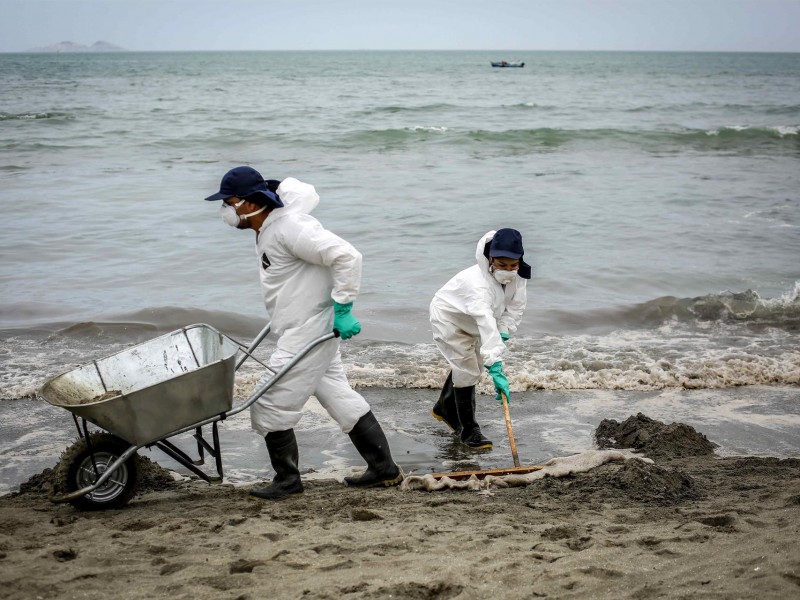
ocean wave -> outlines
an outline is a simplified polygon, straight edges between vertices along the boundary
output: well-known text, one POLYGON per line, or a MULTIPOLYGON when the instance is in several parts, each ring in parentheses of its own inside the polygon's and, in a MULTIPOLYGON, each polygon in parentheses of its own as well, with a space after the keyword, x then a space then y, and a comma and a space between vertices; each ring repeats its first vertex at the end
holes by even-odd
MULTIPOLYGON (((615 311, 589 314, 581 332, 512 337, 505 363, 512 391, 536 389, 566 390, 579 389, 637 390, 717 388, 752 385, 800 386, 800 349, 797 344, 797 333, 800 329, 800 282, 780 298, 762 298, 755 292, 722 292, 695 298, 664 297, 615 311), (586 333, 599 326, 606 329, 598 333, 586 333)), ((245 344, 265 325, 260 319, 229 313, 166 307, 105 320, 43 325, 32 328, 2 331, 0 401, 31 396, 51 376, 194 322, 205 322, 245 344)), ((440 389, 448 367, 433 343, 407 344, 356 339, 341 345, 345 369, 351 382, 359 387, 419 388, 440 389)), ((250 360, 237 377, 237 396, 246 396, 261 374, 261 366, 250 360)), ((256 353, 263 361, 274 348, 274 339, 268 338, 256 353)), ((482 393, 491 393, 491 383, 485 376, 480 385, 482 393)))
MULTIPOLYGON (((449 111, 466 109, 473 110, 484 110, 486 106, 480 105, 459 105, 448 103, 433 103, 429 104, 404 106, 402 105, 396 105, 380 106, 360 111, 356 114, 364 116, 387 114, 394 114, 405 113, 409 114, 428 113, 445 113, 449 111)), ((515 104, 501 105, 494 110, 545 111, 558 110, 559 106, 538 104, 534 102, 520 102, 515 104)))
POLYGON ((568 329, 575 330, 599 328, 653 328, 674 322, 692 325, 697 328, 706 329, 715 323, 744 327, 751 330, 774 328, 790 332, 800 332, 800 281, 794 283, 793 288, 778 298, 762 298, 756 291, 749 289, 742 292, 724 291, 691 298, 679 298, 672 296, 664 296, 641 303, 609 309, 600 309, 577 312, 550 310, 550 319, 568 329))
POLYGON ((13 113, 0 112, 0 121, 6 121, 21 120, 25 121, 30 120, 58 119, 63 120, 68 120, 74 118, 70 114, 59 112, 35 112, 13 113))
POLYGON ((607 336, 578 336, 571 338, 546 339, 539 343, 539 351, 531 354, 524 352, 508 361, 509 380, 513 391, 536 389, 566 390, 587 389, 627 390, 696 389, 715 389, 754 385, 793 386, 800 384, 800 351, 792 347, 792 336, 786 336, 774 346, 769 346, 774 336, 754 337, 735 340, 722 332, 706 335, 694 335, 684 330, 666 327, 656 331, 619 331, 607 336))
POLYGON ((733 139, 738 139, 742 138, 747 139, 781 139, 791 136, 797 137, 800 131, 800 127, 796 126, 753 127, 749 126, 728 126, 706 131, 706 135, 711 136, 733 139))
POLYGON ((34 323, 33 327, 6 327, 0 331, 0 336, 26 336, 32 332, 47 336, 48 342, 62 339, 78 341, 88 339, 102 343, 112 340, 130 344, 140 343, 151 336, 169 332, 194 323, 206 323, 229 335, 249 339, 256 335, 265 324, 264 317, 251 317, 225 311, 215 311, 197 308, 168 306, 150 308, 118 315, 110 315, 100 320, 72 321, 46 321, 45 316, 57 311, 58 307, 44 304, 36 310, 25 304, 5 306, 8 311, 7 323, 12 323, 15 315, 26 323, 34 323))
POLYGON ((787 125, 770 127, 728 126, 710 130, 696 129, 674 130, 631 130, 611 128, 569 130, 571 129, 549 128, 519 129, 502 131, 474 130, 461 135, 476 141, 511 142, 535 142, 544 145, 565 145, 570 143, 586 141, 621 142, 646 146, 653 149, 667 149, 671 146, 691 145, 711 149, 737 145, 748 146, 759 143, 789 141, 792 145, 796 142, 800 127, 787 125))
POLYGON ((740 111, 749 114, 786 115, 800 116, 800 105, 793 104, 775 105, 731 103, 703 102, 692 102, 688 103, 673 103, 640 105, 621 109, 625 112, 632 113, 654 112, 663 113, 683 113, 705 109, 717 112, 721 110, 730 111, 740 111))
MULTIPOLYGON (((512 339, 503 366, 513 392, 541 389, 552 390, 575 390, 592 389, 615 390, 715 389, 753 385, 800 386, 800 352, 789 335, 781 340, 771 336, 749 338, 735 346, 725 334, 701 335, 669 328, 654 331, 619 331, 600 336, 554 336, 512 339)), ((343 346, 343 358, 349 381, 357 387, 440 389, 447 375, 448 367, 433 344, 404 345, 388 343, 343 346)), ((259 378, 250 365, 237 378, 236 396, 246 397, 259 378)), ((493 386, 488 375, 484 374, 478 386, 479 393, 492 394, 493 386)))
POLYGON ((511 105, 503 105, 503 108, 510 109, 526 110, 547 111, 559 110, 561 108, 554 105, 550 105, 538 104, 534 102, 524 102, 511 105))
POLYGON ((800 115, 800 104, 794 104, 792 105, 783 105, 775 106, 765 109, 764 112, 768 114, 789 115, 800 115))
MULTIPOLYGON (((691 150, 706 152, 785 152, 796 153, 800 147, 800 125, 780 125, 760 127, 732 125, 708 129, 659 130, 612 128, 578 129, 551 127, 521 128, 500 130, 484 129, 466 129, 452 124, 444 117, 438 117, 427 123, 421 122, 409 126, 374 129, 358 129, 342 132, 338 130, 311 136, 289 132, 272 134, 273 141, 300 146, 322 147, 330 150, 366 152, 378 150, 403 149, 431 144, 469 149, 478 146, 482 152, 546 152, 590 146, 633 148, 653 153, 673 153, 691 150)), ((176 137, 165 137, 137 141, 142 147, 156 147, 176 150, 195 147, 199 142, 226 147, 239 145, 243 136, 249 135, 249 131, 239 128, 229 128, 223 131, 198 132, 176 137)), ((49 144, 31 148, 36 149, 56 148, 60 146, 49 144)), ((16 141, 4 147, 12 149, 23 141, 16 141)))
POLYGON ((499 130, 476 129, 466 130, 450 126, 444 122, 425 126, 353 131, 339 136, 320 139, 321 143, 335 147, 359 148, 403 146, 409 144, 429 143, 465 146, 480 144, 482 149, 493 147, 503 150, 514 150, 525 149, 531 151, 557 149, 577 144, 600 144, 638 147, 651 152, 676 152, 685 149, 704 151, 746 151, 774 149, 796 151, 798 147, 798 134, 800 127, 793 125, 781 125, 760 127, 732 125, 709 129, 658 130, 605 128, 589 129, 572 129, 545 127, 499 130))
POLYGON ((53 142, 49 143, 28 141, 29 140, 14 140, 10 141, 0 141, 0 151, 11 150, 20 153, 30 153, 38 151, 65 151, 77 148, 94 148, 101 147, 102 143, 98 142, 96 144, 84 143, 79 144, 73 143, 57 143, 53 142))
MULTIPOLYGON (((731 337, 724 330, 697 333, 677 324, 652 330, 621 330, 603 335, 553 336, 512 338, 504 363, 504 370, 509 380, 512 393, 533 390, 622 390, 717 389, 755 385, 782 386, 800 386, 800 355, 795 336, 785 333, 731 337)), ((441 389, 449 368, 433 343, 407 344, 362 341, 342 344, 343 362, 349 381, 357 388, 441 389)), ((47 341, 18 338, 7 339, 3 355, 4 371, 0 385, 0 401, 34 396, 48 378, 99 357, 111 355, 133 344, 110 339, 77 340, 70 337, 57 337, 47 341)), ((239 400, 247 398, 265 371, 256 361, 248 360, 237 374, 234 393, 239 400)), ((263 361, 274 348, 274 340, 269 340, 254 354, 263 361)), ((492 381, 484 374, 478 386, 479 393, 492 394, 492 381)), ((145 338, 155 337, 159 333, 154 331, 145 338)))
POLYGON ((411 113, 432 112, 442 112, 453 109, 458 108, 456 105, 445 103, 433 103, 424 105, 412 106, 397 105, 381 106, 362 111, 358 114, 366 115, 381 114, 411 113))

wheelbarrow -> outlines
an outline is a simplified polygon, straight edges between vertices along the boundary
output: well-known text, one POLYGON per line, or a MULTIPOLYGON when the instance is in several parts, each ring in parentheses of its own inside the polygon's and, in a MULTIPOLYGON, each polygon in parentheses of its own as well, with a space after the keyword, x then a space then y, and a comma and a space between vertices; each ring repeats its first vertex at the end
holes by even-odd
POLYGON ((243 404, 233 407, 234 374, 249 356, 266 368, 266 364, 251 355, 269 333, 270 325, 266 325, 248 348, 206 324, 193 324, 104 358, 96 360, 49 379, 39 391, 39 396, 52 405, 66 409, 72 414, 80 439, 64 453, 55 470, 55 493, 50 499, 56 503, 68 502, 80 510, 100 510, 125 506, 135 494, 138 481, 138 449, 156 447, 205 481, 216 484, 224 480, 217 423, 247 409, 317 345, 338 336, 338 332, 328 333, 310 342, 279 370, 267 380, 257 387, 243 404), (198 458, 192 458, 169 439, 194 429, 198 458), (205 452, 214 458, 216 474, 209 475, 197 466, 205 463, 205 452), (211 440, 204 438, 203 427, 211 427, 211 440), (105 431, 89 431, 87 423, 91 423, 105 431))

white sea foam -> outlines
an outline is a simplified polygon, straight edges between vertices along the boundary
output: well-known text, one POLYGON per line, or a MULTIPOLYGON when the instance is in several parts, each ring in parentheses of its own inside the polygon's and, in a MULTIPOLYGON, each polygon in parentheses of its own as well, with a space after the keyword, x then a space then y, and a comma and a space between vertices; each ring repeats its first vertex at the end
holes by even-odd
POLYGON ((775 126, 759 127, 747 125, 731 125, 705 131, 706 135, 715 137, 730 131, 734 132, 763 131, 775 133, 782 138, 788 136, 796 136, 800 131, 800 127, 796 126, 775 126))
MULTIPOLYGON (((729 301, 726 311, 745 323, 710 320, 681 322, 675 317, 653 329, 618 329, 603 335, 552 335, 512 338, 504 362, 512 392, 536 389, 560 390, 581 389, 639 390, 724 388, 751 385, 800 385, 800 352, 794 331, 769 327, 753 330, 746 325, 755 313, 782 314, 797 309, 800 282, 779 298, 729 301)), ((405 344, 373 342, 342 344, 343 361, 349 380, 356 387, 412 388, 439 389, 446 378, 448 367, 434 344, 405 344)), ((5 400, 33 396, 48 377, 86 362, 86 357, 66 339, 59 339, 45 347, 38 343, 16 341, 9 353, 0 383, 0 398, 5 400)), ((236 375, 234 395, 238 402, 248 398, 265 371, 260 364, 249 359, 236 375)), ((494 387, 485 373, 478 386, 480 393, 490 393, 494 387)), ((269 354, 268 346, 258 351, 262 360, 269 354)), ((116 352, 122 344, 113 344, 106 347, 116 352)), ((96 357, 112 353, 99 352, 94 348, 96 357)), ((702 303, 694 303, 694 310, 698 310, 702 303)))
MULTIPOLYGON (((793 332, 773 330, 749 337, 736 336, 723 324, 714 321, 699 328, 671 322, 653 330, 618 330, 602 336, 548 336, 538 339, 512 339, 505 363, 505 370, 513 392, 535 389, 565 390, 570 389, 596 389, 639 390, 723 388, 747 385, 795 385, 800 383, 800 351, 795 344, 793 332)), ((363 387, 416 388, 440 388, 449 369, 432 344, 408 346, 383 344, 346 350, 345 364, 351 384, 363 387)), ((484 375, 478 387, 482 393, 490 393, 493 387, 488 376, 484 375)), ((794 302, 794 295, 773 301, 779 303, 794 302)))
POLYGON ((775 130, 782 137, 792 135, 797 135, 800 131, 800 127, 796 126, 779 126, 774 128, 769 128, 775 130))

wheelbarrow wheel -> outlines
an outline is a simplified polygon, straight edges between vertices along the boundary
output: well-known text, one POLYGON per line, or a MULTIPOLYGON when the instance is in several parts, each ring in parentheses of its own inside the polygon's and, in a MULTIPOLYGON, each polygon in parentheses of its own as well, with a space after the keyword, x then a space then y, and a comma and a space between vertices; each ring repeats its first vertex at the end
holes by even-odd
MULTIPOLYGON (((61 493, 71 493, 91 485, 105 472, 110 465, 130 447, 128 443, 112 434, 96 432, 89 435, 91 444, 87 444, 86 438, 82 438, 66 450, 55 471, 55 487, 61 493)), ((87 511, 118 508, 127 504, 135 494, 139 474, 138 463, 138 455, 134 453, 130 458, 120 465, 105 483, 95 490, 81 497, 68 502, 78 509, 87 511)))

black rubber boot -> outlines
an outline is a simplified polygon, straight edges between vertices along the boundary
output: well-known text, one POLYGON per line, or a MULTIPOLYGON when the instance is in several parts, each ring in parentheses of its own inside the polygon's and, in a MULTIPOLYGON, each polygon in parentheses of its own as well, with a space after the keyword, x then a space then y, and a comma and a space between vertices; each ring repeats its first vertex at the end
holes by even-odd
POLYGON ((271 464, 276 473, 272 481, 267 487, 251 490, 250 495, 263 499, 276 500, 303 493, 303 487, 298 467, 299 461, 299 452, 293 429, 268 433, 265 438, 271 464))
POLYGON ((448 375, 438 400, 432 410, 432 416, 436 419, 446 424, 456 435, 461 435, 462 427, 459 421, 455 401, 454 391, 452 380, 452 370, 448 375))
POLYGON ((360 418, 348 435, 361 456, 367 463, 367 469, 364 474, 359 477, 344 477, 346 485, 362 487, 370 487, 391 486, 399 484, 403 479, 403 474, 401 470, 393 461, 386 437, 381 427, 373 413, 370 411, 360 418))
POLYGON ((472 449, 491 449, 493 445, 482 433, 475 419, 475 386, 461 388, 454 387, 455 402, 457 409, 459 421, 463 428, 460 434, 461 441, 472 449))

